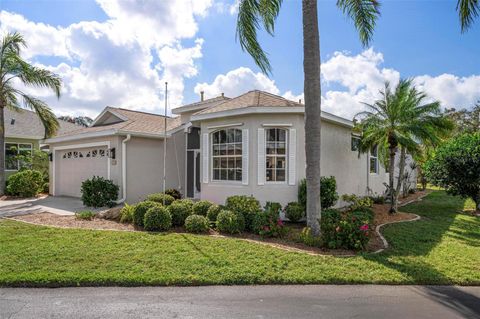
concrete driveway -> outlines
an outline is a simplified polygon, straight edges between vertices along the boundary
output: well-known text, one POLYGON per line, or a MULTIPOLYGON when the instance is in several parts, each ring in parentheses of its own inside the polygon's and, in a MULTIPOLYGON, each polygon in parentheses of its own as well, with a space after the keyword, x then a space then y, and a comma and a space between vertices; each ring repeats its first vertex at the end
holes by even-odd
POLYGON ((36 213, 47 212, 60 215, 74 215, 75 212, 86 210, 98 211, 102 209, 94 209, 83 206, 81 200, 77 198, 67 197, 55 197, 50 196, 42 198, 25 199, 19 200, 4 200, 0 201, 0 217, 11 217, 21 215, 36 213))

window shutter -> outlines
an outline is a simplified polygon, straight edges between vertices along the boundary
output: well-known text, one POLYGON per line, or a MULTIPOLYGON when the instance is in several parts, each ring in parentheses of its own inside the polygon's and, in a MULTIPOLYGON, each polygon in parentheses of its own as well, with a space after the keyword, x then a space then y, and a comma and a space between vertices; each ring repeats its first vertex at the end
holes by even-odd
POLYGON ((209 134, 204 132, 203 137, 202 149, 203 157, 202 169, 203 177, 203 183, 208 183, 209 177, 208 179, 209 165, 209 157, 208 159, 209 151, 209 134))
POLYGON ((264 185, 265 183, 265 129, 259 127, 258 132, 258 139, 257 143, 258 147, 258 152, 257 175, 258 185, 264 185))
POLYGON ((242 184, 244 185, 248 185, 249 181, 249 133, 248 129, 243 129, 242 132, 242 184))
POLYGON ((295 185, 296 183, 296 129, 290 129, 289 132, 289 141, 288 154, 289 152, 288 158, 289 162, 288 163, 288 181, 289 185, 295 185))

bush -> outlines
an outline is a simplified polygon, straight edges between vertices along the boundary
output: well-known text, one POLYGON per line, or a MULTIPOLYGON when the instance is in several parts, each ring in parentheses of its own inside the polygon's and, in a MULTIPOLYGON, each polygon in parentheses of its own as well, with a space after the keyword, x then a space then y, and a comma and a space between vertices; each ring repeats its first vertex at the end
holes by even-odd
POLYGON ((94 219, 96 214, 94 212, 90 211, 80 211, 75 213, 75 217, 76 219, 85 220, 92 220, 94 219))
POLYGON ((168 206, 175 201, 174 197, 173 197, 170 195, 162 193, 155 193, 147 196, 146 201, 151 201, 159 203, 163 205, 168 206))
POLYGON ((289 221, 293 222, 297 222, 301 220, 305 215, 304 212, 304 208, 300 203, 296 202, 292 202, 288 203, 284 210, 285 210, 285 214, 289 221))
POLYGON ((133 221, 134 225, 141 227, 144 227, 144 218, 149 208, 161 206, 161 204, 151 201, 145 201, 137 204, 134 209, 133 214, 133 221))
POLYGON ((42 188, 42 192, 46 194, 48 194, 50 190, 49 189, 49 182, 44 182, 42 188))
POLYGON ((192 206, 190 206, 187 202, 179 201, 174 201, 169 207, 168 205, 168 209, 172 217, 172 222, 173 226, 184 226, 186 218, 191 215, 192 215, 192 206))
POLYGON ((374 204, 385 204, 386 199, 385 198, 383 195, 374 195, 369 197, 374 204))
POLYGON ((476 209, 480 210, 480 132, 470 134, 465 134, 450 140, 436 149, 435 154, 432 159, 428 160, 425 166, 425 174, 427 178, 433 185, 445 188, 447 192, 452 195, 458 195, 464 198, 471 198, 475 203, 476 209))
POLYGON ((321 225, 322 241, 328 248, 335 249, 350 249, 359 250, 364 249, 368 243, 371 230, 370 228, 373 222, 373 211, 365 207, 359 210, 348 212, 343 214, 336 210, 332 209, 322 212, 321 225))
POLYGON ((179 190, 171 188, 172 189, 166 189, 164 193, 173 197, 175 201, 176 200, 180 200, 182 197, 182 195, 179 190))
POLYGON ((193 205, 193 213, 197 215, 206 216, 207 216, 208 209, 213 205, 213 203, 207 200, 200 200, 193 205))
POLYGON ((356 210, 360 208, 368 208, 372 207, 373 203, 372 199, 369 197, 360 197, 354 194, 344 194, 341 199, 348 203, 348 207, 350 211, 356 210))
POLYGON ((185 227, 187 231, 187 232, 194 233, 204 233, 208 231, 209 229, 209 222, 207 218, 203 216, 199 215, 191 215, 186 218, 185 223, 185 227))
POLYGON ((263 237, 282 237, 286 235, 288 229, 284 227, 284 223, 279 217, 279 211, 274 208, 276 207, 270 207, 269 209, 263 212, 257 212, 254 217, 252 223, 252 231, 257 234, 261 235, 263 237))
POLYGON ((120 214, 120 222, 123 223, 133 223, 133 218, 135 209, 135 205, 130 205, 126 203, 125 202, 125 206, 121 209, 120 214))
POLYGON ((42 190, 43 184, 43 178, 42 174, 38 171, 34 170, 27 170, 27 169, 18 172, 10 176, 8 180, 8 184, 6 188, 7 193, 11 195, 25 197, 32 197, 38 194, 42 190))
POLYGON ((321 237, 314 237, 312 234, 311 228, 309 227, 304 227, 299 235, 299 241, 304 244, 308 246, 315 247, 321 247, 322 245, 322 241, 321 237))
POLYGON ((176 200, 175 203, 182 203, 186 205, 191 209, 193 210, 193 208, 194 202, 190 199, 185 198, 185 199, 176 200))
POLYGON ((265 206, 264 207, 264 211, 276 211, 278 214, 282 209, 282 207, 280 203, 276 202, 266 202, 265 206))
POLYGON ((223 208, 219 205, 214 204, 210 206, 207 213, 207 217, 211 222, 215 222, 219 213, 222 209, 223 208))
POLYGON ((238 214, 242 214, 245 222, 245 230, 251 230, 252 224, 253 219, 256 213, 261 211, 261 206, 258 200, 253 197, 241 195, 237 195, 235 196, 231 196, 226 199, 226 206, 225 204, 226 209, 234 212, 238 214))
POLYGON ((91 179, 87 179, 81 184, 82 201, 85 206, 94 207, 105 207, 103 206, 113 207, 118 197, 119 187, 113 183, 113 181, 105 179, 103 177, 95 176, 91 179))
POLYGON ((245 226, 245 223, 243 215, 227 210, 223 210, 218 213, 217 220, 216 225, 217 223, 217 228, 220 232, 225 233, 233 234, 242 232, 245 226))
POLYGON ((144 226, 145 230, 150 231, 166 231, 170 229, 172 225, 172 218, 170 213, 166 207, 160 205, 156 205, 156 206, 149 208, 146 213, 144 217, 144 226))
MULTIPOLYGON (((335 205, 339 197, 336 188, 336 181, 334 175, 329 177, 321 177, 320 182, 320 194, 321 206, 322 210, 327 209, 335 205)), ((306 179, 302 179, 299 185, 298 196, 298 201, 306 210, 307 200, 307 190, 306 179)))

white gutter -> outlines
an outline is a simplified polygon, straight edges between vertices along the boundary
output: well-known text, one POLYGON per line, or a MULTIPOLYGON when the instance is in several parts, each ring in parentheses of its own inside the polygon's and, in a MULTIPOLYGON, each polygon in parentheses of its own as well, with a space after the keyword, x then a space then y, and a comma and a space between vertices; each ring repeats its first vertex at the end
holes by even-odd
POLYGON ((127 148, 126 143, 131 139, 131 135, 129 133, 126 138, 122 141, 122 198, 116 201, 117 204, 123 203, 126 199, 127 193, 127 179, 126 175, 127 167, 127 148))

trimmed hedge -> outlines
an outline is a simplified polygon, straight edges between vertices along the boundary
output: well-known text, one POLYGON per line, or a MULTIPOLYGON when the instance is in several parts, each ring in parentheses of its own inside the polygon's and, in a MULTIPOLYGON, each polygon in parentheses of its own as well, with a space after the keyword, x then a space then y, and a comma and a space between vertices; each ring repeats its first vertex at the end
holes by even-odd
POLYGON ((170 195, 162 193, 155 193, 147 196, 146 201, 151 201, 159 203, 163 205, 168 206, 175 201, 174 197, 173 197, 170 195))
POLYGON ((35 196, 42 191, 43 185, 43 176, 41 172, 34 170, 29 170, 25 169, 18 172, 10 176, 7 183, 6 192, 11 195, 23 197, 31 197, 35 196))
MULTIPOLYGON (((321 209, 327 209, 334 206, 339 198, 338 194, 336 190, 336 180, 334 176, 326 177, 322 176, 320 180, 320 191, 321 209)), ((306 179, 302 179, 299 185, 298 194, 298 201, 306 210, 307 200, 307 188, 306 179)))
POLYGON ((169 207, 168 205, 168 209, 172 217, 172 222, 173 226, 184 226, 186 218, 191 215, 193 214, 192 207, 187 202, 179 201, 174 201, 169 207))
POLYGON ((148 209, 144 217, 144 226, 145 230, 150 231, 166 231, 170 229, 172 225, 172 218, 170 213, 167 208, 163 206, 158 205, 148 209))
POLYGON ((301 220, 305 215, 304 206, 297 202, 291 202, 289 203, 288 203, 284 210, 285 210, 285 216, 292 222, 297 222, 301 220))
POLYGON ((137 204, 134 209, 133 216, 133 221, 134 225, 141 227, 144 227, 144 218, 149 208, 161 206, 159 203, 151 201, 144 201, 137 204))
POLYGON ((215 222, 220 211, 222 211, 222 206, 214 204, 210 206, 207 213, 207 217, 210 221, 211 222, 215 222))
POLYGON ((204 233, 208 231, 209 229, 209 222, 207 218, 203 216, 194 214, 187 217, 185 221, 185 228, 187 232, 194 233, 204 233))
POLYGON ((259 202, 256 198, 250 196, 240 195, 236 195, 234 196, 229 196, 226 200, 225 208, 235 213, 243 215, 246 230, 252 230, 252 225, 253 219, 256 213, 261 212, 261 206, 259 202))
POLYGON ((245 227, 245 223, 244 218, 242 214, 237 213, 227 210, 222 210, 218 215, 216 225, 217 223, 217 228, 220 232, 225 233, 232 234, 241 233, 245 227))
POLYGON ((104 178, 99 176, 94 176, 93 178, 85 180, 81 185, 82 201, 85 206, 92 207, 105 207, 103 206, 113 207, 118 197, 119 186, 114 184, 113 181, 104 178))
POLYGON ((208 209, 215 203, 213 203, 207 200, 201 200, 193 204, 193 213, 197 215, 206 216, 207 216, 208 209))
POLYGON ((171 188, 172 189, 166 189, 164 193, 171 196, 176 200, 180 200, 182 197, 182 195, 179 190, 171 188))

